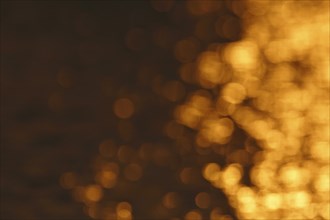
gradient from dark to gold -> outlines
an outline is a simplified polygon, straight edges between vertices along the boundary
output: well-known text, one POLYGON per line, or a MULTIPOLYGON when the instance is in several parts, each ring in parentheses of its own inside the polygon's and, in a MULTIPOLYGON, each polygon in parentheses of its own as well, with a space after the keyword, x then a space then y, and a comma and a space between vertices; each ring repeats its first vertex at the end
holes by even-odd
POLYGON ((93 219, 112 220, 146 220, 232 220, 236 219, 273 220, 329 219, 329 156, 329 59, 329 1, 315 1, 205 0, 91 1, 1 1, 1 219, 8 220, 62 219, 73 220, 93 219))

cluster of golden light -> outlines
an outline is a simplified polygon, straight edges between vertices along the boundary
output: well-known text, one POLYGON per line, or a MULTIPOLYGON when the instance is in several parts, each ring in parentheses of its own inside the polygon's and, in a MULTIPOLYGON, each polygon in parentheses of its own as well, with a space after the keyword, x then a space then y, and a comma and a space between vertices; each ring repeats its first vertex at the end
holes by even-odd
MULTIPOLYGON (((231 136, 235 124, 244 130, 251 138, 255 139, 262 150, 254 155, 252 168, 249 174, 253 186, 246 186, 241 180, 243 173, 242 165, 237 163, 230 164, 223 169, 216 163, 208 163, 203 170, 203 176, 214 186, 223 190, 227 195, 232 206, 236 209, 237 215, 240 219, 330 219, 329 174, 329 120, 329 74, 329 1, 255 1, 251 0, 246 3, 244 11, 238 3, 232 2, 233 11, 243 19, 245 32, 242 40, 224 45, 212 45, 198 56, 196 62, 182 65, 179 72, 182 79, 189 83, 196 82, 205 89, 191 95, 187 102, 177 108, 175 115, 178 122, 198 131, 196 141, 198 147, 207 147, 213 144, 226 144, 231 136), (208 95, 207 89, 218 90, 215 97, 208 95)), ((191 210, 187 215, 198 219, 199 213, 191 210)), ((245 146, 245 150, 249 151, 249 146, 245 146)))
MULTIPOLYGON (((133 209, 128 202, 119 202, 109 196, 109 192, 125 194, 130 184, 138 183, 144 175, 144 166, 150 162, 157 166, 169 166, 168 159, 170 154, 167 148, 159 145, 148 143, 143 143, 139 148, 135 149, 127 145, 118 145, 111 139, 106 139, 99 143, 99 154, 92 161, 93 176, 92 181, 87 180, 80 176, 72 172, 67 172, 63 173, 60 179, 60 183, 63 188, 71 190, 74 200, 84 204, 84 210, 87 215, 93 219, 114 220, 112 219, 123 220, 133 219, 133 209)), ((160 199, 161 204, 168 210, 176 208, 181 204, 181 200, 180 195, 176 192, 169 192, 160 199)), ((190 184, 192 176, 199 170, 188 168, 184 168, 180 175, 182 183, 190 184)), ((197 199, 199 206, 205 206, 207 202, 207 198, 202 193, 197 199)))
MULTIPOLYGON (((130 146, 129 141, 134 129, 131 119, 138 114, 139 103, 132 97, 116 96, 111 109, 118 120, 116 130, 125 145, 118 145, 108 138, 99 144, 99 154, 92 163, 93 171, 92 183, 81 181, 74 172, 64 173, 60 180, 62 187, 72 190, 74 199, 85 204, 85 211, 92 219, 134 219, 134 208, 130 203, 114 201, 111 190, 123 195, 131 187, 126 183, 135 184, 146 174, 144 167, 150 162, 153 166, 174 167, 178 172, 179 183, 185 186, 194 185, 199 173, 213 186, 222 190, 226 195, 231 206, 236 210, 236 214, 239 219, 329 219, 330 190, 329 175, 329 74, 329 1, 214 1, 188 0, 184 2, 185 8, 177 7, 175 0, 152 0, 151 5, 159 13, 169 13, 169 18, 175 22, 180 20, 182 10, 197 21, 192 35, 178 40, 174 29, 168 26, 155 27, 151 32, 151 42, 156 46, 165 50, 172 50, 174 58, 181 63, 178 72, 182 82, 178 80, 165 81, 163 76, 152 65, 142 64, 138 72, 138 84, 151 87, 153 92, 171 102, 179 102, 189 90, 184 83, 198 85, 202 88, 187 94, 186 102, 177 106, 174 111, 174 119, 165 124, 163 133, 175 142, 176 151, 183 161, 191 159, 188 154, 195 150, 201 156, 213 151, 226 157, 226 165, 208 161, 202 169, 191 166, 171 164, 171 149, 160 144, 142 143, 138 148, 130 146), (240 149, 234 149, 228 153, 224 151, 235 137, 235 131, 238 127, 244 131, 249 138, 240 149), (212 32, 221 38, 234 41, 230 43, 212 43, 205 49, 203 45, 212 39, 212 32), (228 7, 236 16, 223 16, 215 12, 228 7), (244 34, 238 42, 239 16, 242 21, 244 34), (184 125, 196 131, 196 137, 191 141, 192 137, 184 125), (256 142, 260 151, 248 141, 252 139, 256 142), (215 13, 217 19, 210 19, 207 15, 215 13), (253 166, 246 174, 246 165, 253 166), (244 182, 249 175, 250 184, 244 182)), ((183 201, 179 192, 168 191, 159 198, 163 212, 178 211, 183 212, 180 219, 189 220, 233 220, 221 207, 214 207, 214 196, 208 191, 201 191, 194 195, 195 208, 188 210, 181 209, 183 201)), ((135 53, 142 52, 150 42, 146 41, 149 30, 140 27, 128 29, 124 40, 126 47, 135 53)), ((73 87, 73 77, 63 69, 58 75, 58 83, 65 88, 73 87)), ((55 93, 50 97, 49 106, 56 111, 64 106, 61 93, 55 93)), ((113 96, 115 84, 110 79, 102 81, 101 88, 104 95, 113 96)))
POLYGON ((121 220, 129 220, 133 218, 131 205, 127 202, 119 202, 104 200, 106 196, 107 190, 113 189, 118 190, 118 182, 123 180, 131 182, 135 182, 142 178, 143 174, 143 169, 140 162, 141 154, 135 154, 133 150, 128 146, 124 145, 120 146, 116 145, 112 139, 104 139, 99 146, 99 155, 94 159, 92 164, 94 177, 94 182, 85 184, 87 183, 80 177, 72 172, 67 172, 62 175, 60 179, 60 183, 63 188, 71 189, 73 197, 77 202, 81 202, 85 205, 84 210, 88 216, 94 219, 99 219, 110 220, 114 219, 121 220))

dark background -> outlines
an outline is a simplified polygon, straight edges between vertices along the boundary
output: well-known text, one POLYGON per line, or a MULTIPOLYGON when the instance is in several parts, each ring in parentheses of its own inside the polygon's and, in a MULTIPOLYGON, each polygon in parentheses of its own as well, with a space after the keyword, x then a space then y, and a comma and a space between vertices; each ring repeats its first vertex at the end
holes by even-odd
MULTIPOLYGON (((173 118, 172 113, 173 109, 182 99, 177 102, 171 102, 155 91, 158 81, 180 80, 177 71, 180 63, 173 57, 173 47, 178 40, 192 35, 197 18, 188 14, 182 1, 176 2, 170 13, 160 13, 153 9, 149 1, 128 1, 1 1, 1 8, 1 220, 62 219, 89 219, 83 212, 83 205, 73 201, 69 191, 60 187, 59 178, 63 172, 74 171, 87 180, 91 174, 91 160, 98 152, 98 145, 103 139, 112 138, 120 144, 131 144, 133 149, 146 142, 154 143, 168 147, 171 153, 170 167, 158 167, 152 164, 148 165, 143 178, 139 183, 128 185, 127 194, 114 193, 114 198, 104 197, 118 201, 125 199, 131 202, 134 210, 133 215, 135 219, 155 219, 157 215, 151 213, 154 203, 159 200, 157 193, 148 194, 145 190, 152 188, 160 195, 168 191, 179 191, 184 197, 184 206, 174 214, 182 217, 186 211, 194 208, 194 196, 202 190, 210 192, 215 197, 213 207, 222 207, 224 214, 233 214, 224 195, 201 178, 196 185, 184 186, 176 180, 177 170, 187 165, 194 166, 199 170, 207 162, 215 161, 225 164, 224 158, 218 155, 201 156, 193 152, 183 156, 175 150, 175 142, 164 135, 163 128, 164 124, 173 118), (118 131, 118 120, 112 110, 114 100, 120 96, 135 97, 137 101, 135 116, 129 121, 134 131, 127 137, 118 131), (141 47, 133 51, 125 45, 125 36, 131 28, 141 28, 143 37, 135 43, 141 47), (162 48, 152 43, 152 32, 161 26, 167 27, 171 34, 162 48), (143 75, 141 71, 146 69, 150 70, 143 75), (58 74, 64 72, 64 80, 58 74), (146 192, 142 197, 137 192, 146 192)), ((205 39, 200 39, 202 50, 211 42, 227 42, 231 40, 217 36, 210 27, 209 33, 205 39)), ((217 14, 206 15, 205 19, 214 20, 218 15, 233 16, 226 6, 217 14)), ((186 129, 187 136, 194 140, 192 131, 186 129)), ((197 85, 185 85, 187 91, 194 89, 197 85)))

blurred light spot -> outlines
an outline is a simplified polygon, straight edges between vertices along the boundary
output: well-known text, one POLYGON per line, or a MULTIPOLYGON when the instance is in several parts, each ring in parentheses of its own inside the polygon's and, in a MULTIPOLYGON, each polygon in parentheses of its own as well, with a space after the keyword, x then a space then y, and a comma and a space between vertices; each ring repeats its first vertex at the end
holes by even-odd
POLYGON ((317 142, 313 144, 312 143, 310 150, 311 156, 314 158, 319 159, 323 161, 329 161, 330 159, 329 157, 330 153, 329 148, 330 150, 329 142, 317 142))
POLYGON ((132 205, 131 207, 130 203, 126 202, 121 202, 117 204, 116 209, 116 210, 120 210, 124 209, 130 211, 132 211, 132 205))
POLYGON ((326 203, 321 204, 320 209, 320 215, 325 219, 330 219, 330 206, 328 202, 326 203))
POLYGON ((214 163, 210 163, 206 165, 203 170, 203 174, 204 178, 210 181, 214 181, 218 179, 219 178, 218 174, 220 173, 220 166, 218 164, 214 163))
POLYGON ((203 87, 207 88, 211 88, 218 84, 222 84, 229 80, 231 76, 226 72, 218 54, 214 52, 203 52, 200 56, 199 54, 198 63, 198 78, 199 82, 203 87))
POLYGON ((238 104, 242 102, 245 99, 246 95, 246 89, 241 84, 237 83, 229 83, 225 85, 221 92, 222 94, 222 98, 229 103, 234 104, 238 104))
POLYGON ((184 220, 202 220, 202 216, 200 212, 196 210, 197 211, 193 210, 188 212, 187 212, 184 217, 184 220))
POLYGON ((243 70, 252 70, 256 68, 258 64, 258 56, 259 54, 257 45, 254 42, 250 41, 245 41, 237 43, 233 43, 226 48, 225 51, 225 57, 226 61, 230 63, 234 69, 242 71, 243 70))
POLYGON ((197 127, 202 115, 202 113, 197 109, 191 106, 187 105, 183 105, 176 108, 175 113, 176 118, 178 118, 180 123, 192 128, 196 128, 197 127))
POLYGON ((247 213, 251 213, 255 212, 257 207, 256 196, 255 192, 249 187, 241 187, 238 191, 236 197, 238 202, 238 206, 240 210, 240 212, 247 213))
POLYGON ((330 175, 329 166, 323 166, 325 167, 321 167, 318 171, 313 184, 316 191, 324 193, 328 193, 330 190, 330 175))
POLYGON ((163 198, 162 202, 165 207, 169 209, 172 209, 178 207, 179 199, 179 195, 177 193, 173 192, 170 192, 166 194, 163 198))
POLYGON ((117 99, 114 104, 114 112, 117 117, 125 119, 129 118, 133 115, 134 111, 134 105, 132 101, 126 98, 120 98, 122 99, 117 99))
POLYGON ((222 217, 222 212, 220 208, 216 208, 212 209, 212 210, 210 214, 210 220, 220 220, 221 215, 222 217))
POLYGON ((263 198, 263 203, 265 207, 271 210, 275 210, 279 209, 282 205, 282 196, 280 194, 272 193, 268 193, 270 194, 266 194, 263 198))
POLYGON ((200 133, 207 141, 214 143, 224 144, 228 142, 229 140, 228 138, 230 137, 234 129, 234 125, 231 119, 227 118, 222 118, 220 119, 207 119, 202 122, 200 133))
POLYGON ((98 173, 97 174, 95 178, 97 182, 101 184, 104 188, 112 188, 116 185, 117 181, 117 172, 114 170, 104 170, 98 173))
POLYGON ((211 203, 211 199, 209 194, 205 192, 201 192, 197 194, 195 198, 195 202, 198 207, 204 209, 209 208, 209 207, 211 203))
POLYGON ((285 186, 289 188, 295 188, 303 184, 303 175, 300 168, 293 165, 285 165, 287 166, 283 166, 280 171, 280 175, 279 176, 284 185, 285 186))
POLYGON ((223 171, 222 178, 223 183, 225 187, 231 187, 237 184, 238 184, 241 179, 242 175, 242 169, 240 165, 241 164, 231 164, 223 171))
POLYGON ((304 191, 296 191, 292 192, 286 193, 284 199, 285 197, 286 204, 288 207, 295 208, 301 208, 308 207, 310 203, 311 200, 310 195, 308 192, 304 191))
POLYGON ((284 143, 284 135, 280 132, 276 130, 272 130, 268 132, 267 131, 265 143, 267 148, 270 149, 276 149, 280 150, 282 146, 284 143))
POLYGON ((187 184, 191 184, 194 173, 193 174, 193 169, 188 167, 184 168, 183 168, 180 173, 180 179, 182 183, 187 184))
POLYGON ((88 185, 90 186, 86 187, 85 191, 85 195, 88 200, 92 202, 97 202, 103 197, 103 193, 102 188, 98 185, 88 185))
POLYGON ((132 212, 131 214, 132 210, 131 205, 127 202, 119 202, 121 203, 117 204, 116 210, 117 214, 117 219, 120 220, 127 220, 132 219, 132 212))
POLYGON ((236 109, 236 105, 228 102, 226 101, 221 97, 217 100, 216 105, 217 112, 221 115, 224 116, 232 115, 236 109))

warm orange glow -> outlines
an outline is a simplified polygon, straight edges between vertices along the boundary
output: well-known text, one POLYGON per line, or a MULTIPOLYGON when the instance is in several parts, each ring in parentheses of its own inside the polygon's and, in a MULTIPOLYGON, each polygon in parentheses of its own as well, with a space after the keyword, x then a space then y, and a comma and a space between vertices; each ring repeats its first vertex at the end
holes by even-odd
POLYGON ((222 181, 224 185, 224 187, 231 187, 239 183, 240 180, 242 176, 242 172, 241 167, 239 164, 232 164, 226 168, 223 172, 222 177, 222 181))
POLYGON ((218 164, 214 163, 210 163, 206 165, 203 170, 203 174, 204 178, 210 181, 214 181, 218 179, 219 178, 218 174, 220 174, 220 166, 218 164))
POLYGON ((184 220, 202 220, 202 216, 200 212, 198 211, 193 210, 188 212, 187 212, 185 216, 184 215, 184 220))
POLYGON ((89 185, 91 186, 87 186, 86 190, 85 188, 85 193, 86 199, 92 202, 98 202, 102 197, 103 196, 103 192, 102 188, 98 185, 89 185))
POLYGON ((229 103, 233 104, 237 104, 242 102, 245 99, 246 95, 246 89, 241 84, 237 83, 229 83, 223 88, 222 93, 222 98, 229 103))

